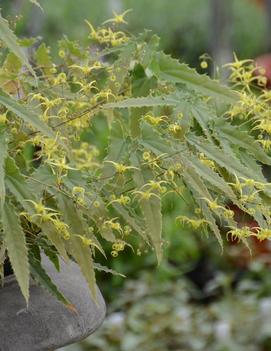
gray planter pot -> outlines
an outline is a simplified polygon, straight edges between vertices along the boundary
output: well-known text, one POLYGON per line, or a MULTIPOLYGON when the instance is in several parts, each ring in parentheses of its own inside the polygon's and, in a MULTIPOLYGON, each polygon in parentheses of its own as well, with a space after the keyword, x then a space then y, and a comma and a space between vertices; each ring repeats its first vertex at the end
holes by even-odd
POLYGON ((80 271, 79 267, 73 263, 62 263, 61 272, 57 272, 50 261, 44 257, 44 266, 51 278, 68 299, 76 306, 77 313, 72 312, 41 288, 32 282, 30 290, 30 299, 29 308, 26 310, 25 302, 19 289, 18 285, 13 276, 8 276, 4 287, 0 289, 0 351, 51 351, 63 346, 77 342, 85 338, 94 332, 102 323, 105 317, 105 304, 102 296, 98 288, 97 303, 92 300, 87 284, 80 271))

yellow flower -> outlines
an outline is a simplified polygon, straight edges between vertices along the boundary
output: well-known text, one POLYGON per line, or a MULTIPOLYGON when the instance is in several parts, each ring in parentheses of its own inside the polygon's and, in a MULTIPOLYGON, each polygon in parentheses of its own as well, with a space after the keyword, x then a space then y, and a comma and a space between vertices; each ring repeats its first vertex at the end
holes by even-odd
POLYGON ((108 23, 123 24, 121 23, 126 24, 128 24, 128 22, 124 20, 125 15, 132 11, 133 10, 129 9, 127 10, 121 14, 117 14, 114 10, 113 12, 114 18, 107 20, 104 22, 102 23, 104 24, 108 23))

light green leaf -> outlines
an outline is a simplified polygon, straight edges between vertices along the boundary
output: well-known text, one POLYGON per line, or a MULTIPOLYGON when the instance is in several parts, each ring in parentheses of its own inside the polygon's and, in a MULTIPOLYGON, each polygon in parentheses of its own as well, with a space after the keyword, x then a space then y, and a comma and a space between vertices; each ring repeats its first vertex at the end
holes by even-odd
POLYGON ((96 284, 95 275, 92 256, 92 252, 89 246, 86 246, 78 235, 84 235, 85 230, 84 225, 72 201, 63 194, 58 194, 58 203, 63 215, 65 221, 69 226, 70 230, 72 234, 70 239, 67 242, 67 250, 73 257, 78 264, 87 282, 91 292, 94 299, 96 299, 96 284))
POLYGON ((29 191, 27 183, 26 183, 24 178, 21 174, 15 162, 11 157, 7 157, 5 164, 5 179, 6 185, 9 190, 14 196, 16 200, 17 201, 21 204, 23 208, 31 214, 33 211, 33 206, 27 201, 25 200, 30 200, 35 201, 36 199, 32 192, 29 191))
POLYGON ((194 170, 203 180, 208 182, 210 185, 215 187, 217 191, 221 192, 235 203, 237 199, 234 193, 231 188, 225 180, 217 173, 207 166, 202 163, 198 158, 191 154, 187 155, 182 154, 182 159, 186 165, 189 164, 194 170))
POLYGON ((152 65, 152 68, 157 77, 164 80, 175 83, 183 83, 188 87, 200 93, 208 96, 212 96, 221 100, 228 103, 233 103, 239 100, 239 96, 238 93, 222 85, 217 81, 211 79, 206 75, 197 74, 196 70, 190 68, 188 65, 181 63, 177 60, 161 52, 158 53, 155 61, 152 65))
POLYGON ((22 61, 33 75, 34 76, 36 77, 35 73, 29 62, 26 54, 22 48, 18 45, 16 36, 12 31, 9 26, 8 21, 7 21, 0 15, 0 38, 9 49, 12 52, 22 61))
MULTIPOLYGON (((161 199, 157 197, 152 196, 149 200, 144 200, 140 201, 140 206, 145 222, 146 230, 148 235, 155 250, 157 258, 158 264, 160 264, 162 257, 162 224, 161 203, 161 199)), ((140 163, 136 154, 135 153, 131 155, 131 165, 137 168, 134 172, 133 178, 136 184, 139 189, 144 185, 151 179, 153 179, 153 175, 147 170, 140 167, 140 163)))
POLYGON ((124 81, 129 72, 130 68, 130 63, 133 59, 136 53, 137 48, 135 43, 134 42, 130 42, 130 43, 123 47, 119 55, 117 60, 115 61, 113 66, 111 75, 116 77, 114 81, 110 81, 109 86, 109 87, 113 93, 114 94, 118 94, 120 90, 123 86, 124 81), (118 85, 114 83, 118 81, 118 85))
POLYGON ((5 200, 6 187, 5 189, 5 162, 7 155, 7 146, 6 135, 3 129, 1 130, 0 131, 0 214, 5 200))
POLYGON ((19 103, 14 99, 9 96, 2 91, 0 91, 0 104, 4 105, 8 110, 12 112, 20 118, 25 122, 29 124, 36 129, 46 136, 53 138, 55 138, 55 135, 51 128, 39 118, 39 116, 28 107, 19 103))
POLYGON ((227 124, 223 121, 220 121, 219 125, 217 126, 216 131, 219 135, 221 139, 225 139, 229 141, 231 145, 236 146, 243 149, 247 152, 251 154, 259 161, 267 165, 271 165, 271 158, 267 155, 263 149, 253 137, 248 134, 248 132, 240 130, 237 126, 233 126, 228 123, 227 124))
POLYGON ((66 298, 59 290, 45 270, 42 266, 40 261, 32 255, 31 254, 29 258, 30 262, 30 268, 31 274, 36 282, 40 284, 42 288, 43 288, 59 301, 68 307, 70 307, 73 305, 66 298))
POLYGON ((214 233, 222 249, 223 249, 223 241, 219 229, 216 224, 216 222, 213 216, 204 199, 213 200, 208 190, 203 182, 194 169, 190 167, 186 167, 183 177, 185 182, 190 189, 194 196, 195 201, 198 203, 202 211, 204 218, 208 221, 210 228, 214 233))
POLYGON ((146 97, 130 98, 117 102, 111 103, 107 103, 103 105, 103 109, 125 108, 137 108, 148 107, 163 106, 167 105, 168 106, 175 106, 178 104, 178 100, 172 96, 168 95, 169 96, 165 95, 166 96, 152 96, 146 97))
POLYGON ((125 278, 126 276, 116 271, 109 268, 98 263, 94 263, 94 269, 98 271, 103 271, 101 272, 109 273, 113 275, 118 276, 125 278))
POLYGON ((220 166, 224 168, 229 172, 234 175, 245 178, 254 179, 259 181, 263 179, 253 171, 249 169, 242 165, 240 161, 231 154, 227 154, 222 150, 214 144, 208 142, 202 138, 191 134, 187 137, 188 142, 196 147, 198 151, 204 153, 206 157, 216 162, 220 166))
POLYGON ((65 245, 65 241, 60 235, 57 231, 53 224, 50 222, 45 222, 39 225, 43 233, 50 241, 55 247, 57 250, 60 256, 66 261, 68 261, 69 258, 66 251, 65 245))
POLYGON ((9 258, 15 275, 23 295, 27 303, 29 299, 29 280, 30 274, 29 270, 28 253, 25 235, 22 229, 16 210, 11 204, 5 203, 3 209, 2 219, 4 234, 4 241, 7 248, 9 258))

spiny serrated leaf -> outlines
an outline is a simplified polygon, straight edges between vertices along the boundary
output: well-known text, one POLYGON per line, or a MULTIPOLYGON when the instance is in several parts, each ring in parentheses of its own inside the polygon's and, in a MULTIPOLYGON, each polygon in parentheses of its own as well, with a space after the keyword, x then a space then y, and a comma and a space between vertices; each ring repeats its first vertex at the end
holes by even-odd
POLYGON ((50 241, 55 247, 57 250, 60 256, 66 261, 68 261, 69 258, 68 257, 65 245, 65 241, 58 232, 57 230, 51 222, 45 222, 39 225, 43 233, 50 241))
POLYGON ((3 209, 2 219, 4 234, 4 240, 8 251, 8 255, 15 275, 19 285, 22 293, 27 303, 29 299, 29 280, 30 274, 29 270, 28 253, 25 235, 22 229, 16 210, 11 204, 5 203, 3 209))
POLYGON ((126 276, 116 271, 109 268, 98 263, 94 263, 94 269, 98 271, 103 271, 101 272, 109 273, 116 276, 120 276, 124 278, 126 277, 126 276))
POLYGON ((5 179, 6 185, 9 190, 14 196, 19 203, 21 204, 24 209, 30 213, 33 212, 33 207, 28 200, 30 200, 35 201, 36 199, 33 193, 29 191, 27 184, 24 178, 21 174, 15 162, 11 157, 7 157, 6 159, 5 166, 5 179))
MULTIPOLYGON (((162 224, 161 203, 161 199, 155 196, 153 196, 148 200, 141 199, 140 203, 140 207, 144 217, 147 233, 154 247, 156 253, 158 264, 160 264, 162 257, 162 224)), ((133 178, 136 184, 139 189, 144 185, 151 179, 153 179, 153 176, 149 174, 149 170, 145 170, 140 167, 140 163, 136 154, 135 153, 131 155, 131 164, 137 168, 134 172, 133 178)))
POLYGON ((145 107, 166 106, 175 106, 178 104, 178 100, 172 96, 170 95, 168 95, 163 96, 151 96, 147 97, 129 98, 118 102, 108 103, 104 104, 103 107, 104 109, 125 108, 140 108, 145 107))
POLYGON ((216 131, 220 137, 219 139, 225 139, 229 141, 231 145, 240 147, 254 156, 256 160, 268 165, 271 165, 271 159, 253 137, 248 134, 248 132, 240 130, 237 126, 233 126, 227 123, 220 122, 219 126, 216 129, 216 131))
MULTIPOLYGON (((6 134, 4 130, 2 129, 0 129, 0 214, 5 200, 6 187, 5 189, 5 162, 7 155, 7 147, 6 134)), ((0 216, 1 218, 1 214, 0 216)))
POLYGON ((127 224, 129 224, 134 231, 141 235, 144 240, 147 240, 146 236, 143 229, 136 219, 132 216, 130 214, 127 209, 124 208, 124 207, 117 203, 113 203, 112 205, 116 211, 120 214, 127 224))
POLYGON ((72 201, 63 194, 58 194, 58 203, 63 215, 65 221, 69 226, 70 230, 72 234, 71 237, 67 243, 67 250, 73 257, 78 264, 87 282, 91 292, 94 299, 96 299, 96 284, 95 275, 92 256, 92 252, 89 246, 85 245, 81 239, 78 235, 84 235, 84 225, 72 201))
POLYGON ((130 63, 133 59, 136 53, 137 48, 135 43, 134 42, 130 42, 130 43, 125 46, 124 46, 119 55, 117 60, 115 61, 113 66, 111 75, 116 77, 114 81, 110 81, 109 86, 109 87, 114 94, 118 93, 122 87, 124 81, 129 72, 130 67, 130 63), (118 85, 115 84, 115 82, 118 82, 118 85))
POLYGON ((222 249, 223 249, 223 241, 219 230, 217 226, 214 218, 206 203, 206 199, 211 201, 212 198, 208 190, 203 182, 194 169, 190 167, 186 167, 183 176, 185 182, 190 189, 193 195, 195 200, 199 205, 201 207, 204 218, 208 221, 210 227, 214 233, 222 249))
MULTIPOLYGON (((125 156, 127 152, 128 143, 125 137, 125 136, 122 124, 119 120, 115 120, 112 124, 112 127, 110 131, 108 151, 108 153, 105 159, 105 160, 106 161, 121 162, 124 154, 125 156)), ((112 172, 112 165, 107 162, 105 162, 102 172, 102 178, 106 181, 111 177, 113 176, 114 172, 112 172)))
POLYGON ((181 63, 177 60, 167 55, 162 52, 156 54, 157 55, 156 59, 151 68, 153 69, 157 77, 164 80, 175 83, 183 83, 188 87, 200 93, 208 96, 212 96, 221 100, 228 103, 233 103, 239 100, 239 96, 238 93, 222 85, 218 82, 209 78, 207 75, 202 75, 197 73, 196 70, 190 68, 188 65, 181 63))
POLYGON ((166 154, 170 154, 170 156, 173 152, 173 149, 168 141, 164 138, 152 127, 148 124, 142 121, 141 126, 141 138, 139 139, 139 143, 145 147, 146 147, 146 149, 150 150, 157 156, 164 153, 166 154))
POLYGON ((66 298, 59 290, 45 270, 42 266, 40 261, 37 259, 32 255, 31 254, 29 258, 30 264, 30 270, 31 274, 36 282, 40 284, 42 288, 43 288, 59 301, 69 308, 73 305, 66 298))
POLYGON ((224 195, 230 199, 235 203, 237 199, 234 193, 231 188, 225 180, 217 173, 207 166, 202 163, 198 158, 191 154, 187 155, 182 154, 182 161, 183 159, 185 165, 189 164, 200 177, 205 181, 206 181, 214 187, 215 187, 217 191, 224 193, 224 195))
MULTIPOLYGON (((16 199, 26 211, 30 214, 34 214, 33 207, 31 203, 27 200, 37 201, 34 191, 31 191, 31 188, 24 178, 21 174, 14 160, 10 156, 6 160, 5 168, 6 176, 6 184, 10 192, 14 195, 16 199)), ((68 259, 64 241, 61 237, 52 223, 48 222, 38 223, 42 231, 56 248, 60 255, 67 261, 68 259)), ((45 166, 44 170, 47 168, 45 166)), ((38 175, 42 175, 42 173, 38 175)))
POLYGON ((192 145, 196 147, 198 151, 204 153, 206 157, 216 162, 220 166, 226 169, 227 171, 236 176, 250 179, 254 179, 258 181, 262 180, 261 176, 254 173, 254 171, 250 170, 241 164, 241 162, 231 154, 226 154, 217 146, 207 141, 200 137, 190 134, 187 138, 188 142, 192 145))
POLYGON ((54 133, 49 126, 40 119, 39 116, 26 105, 23 105, 0 90, 0 103, 4 106, 10 111, 20 118, 26 123, 27 123, 39 131, 44 135, 50 137, 55 138, 55 134, 54 133))
POLYGON ((0 15, 0 38, 9 49, 12 52, 22 61, 33 75, 35 77, 35 73, 28 60, 27 56, 22 48, 18 45, 16 36, 12 31, 9 26, 8 21, 7 21, 0 15))

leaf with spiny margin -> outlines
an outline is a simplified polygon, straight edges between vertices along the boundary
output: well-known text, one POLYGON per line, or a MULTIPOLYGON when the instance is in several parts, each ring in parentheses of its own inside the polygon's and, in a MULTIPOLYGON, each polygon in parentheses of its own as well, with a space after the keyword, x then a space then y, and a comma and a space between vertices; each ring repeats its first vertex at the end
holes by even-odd
POLYGON ((205 181, 206 181, 214 187, 216 188, 216 191, 222 192, 227 197, 234 203, 238 202, 236 196, 231 188, 225 180, 220 175, 204 164, 196 157, 194 155, 188 154, 187 155, 183 154, 182 155, 182 160, 184 164, 193 167, 194 171, 205 181))
POLYGON ((29 62, 26 54, 22 47, 19 46, 17 42, 17 38, 16 36, 10 28, 7 20, 4 19, 0 13, 0 38, 9 49, 12 52, 22 61, 33 75, 35 77, 36 77, 35 73, 29 62))
POLYGON ((6 185, 9 190, 14 196, 16 200, 20 203, 25 210, 31 214, 33 211, 33 206, 30 202, 25 200, 30 200, 35 201, 36 199, 33 193, 29 190, 26 182, 24 178, 20 172, 13 158, 7 156, 5 164, 5 179, 6 185))
POLYGON ((217 146, 215 144, 211 143, 200 137, 191 134, 187 136, 187 140, 191 145, 195 146, 198 151, 204 153, 206 157, 216 162, 220 166, 226 169, 227 171, 236 176, 250 179, 254 179, 257 181, 262 181, 262 175, 257 175, 254 170, 250 170, 246 167, 235 157, 234 157, 233 153, 229 154, 225 154, 225 152, 217 146))
POLYGON ((109 268, 98 263, 94 263, 94 269, 98 271, 103 271, 101 272, 109 273, 116 276, 120 276, 124 278, 126 277, 126 276, 116 271, 109 268))
POLYGON ((211 135, 210 131, 209 124, 210 121, 214 121, 216 119, 216 115, 211 112, 211 111, 201 104, 198 106, 192 106, 191 111, 192 114, 194 118, 198 123, 200 126, 204 134, 206 135, 207 139, 211 140, 211 135))
POLYGON ((145 122, 141 122, 141 138, 139 139, 139 143, 147 149, 151 150, 157 156, 161 154, 167 154, 171 155, 173 153, 173 149, 170 144, 169 141, 164 138, 156 131, 154 127, 151 126, 145 122))
POLYGON ((150 96, 146 97, 128 98, 121 101, 109 103, 104 104, 102 107, 104 109, 125 108, 139 108, 146 107, 167 106, 176 106, 179 102, 176 97, 175 97, 171 95, 166 95, 162 96, 150 96))
POLYGON ((61 236, 55 227, 51 222, 46 222, 39 224, 39 225, 43 233, 50 241, 55 247, 57 250, 60 256, 63 257, 64 260, 67 261, 69 260, 66 249, 65 245, 65 241, 61 236))
POLYGON ((30 253, 29 258, 30 266, 30 270, 31 274, 36 282, 41 285, 42 289, 43 288, 59 301, 65 305, 65 306, 75 312, 75 308, 71 303, 59 290, 50 277, 46 271, 42 266, 41 262, 36 258, 32 255, 30 253))
POLYGON ((57 198, 59 206, 63 215, 64 220, 69 226, 70 230, 72 234, 70 239, 67 242, 67 250, 73 257, 79 266, 87 282, 92 295, 96 301, 96 283, 91 248, 83 243, 80 237, 76 235, 84 235, 85 230, 84 228, 84 224, 78 213, 76 208, 71 200, 66 196, 62 194, 58 194, 57 198))
POLYGON ((6 191, 5 182, 5 162, 7 155, 7 145, 6 134, 4 130, 5 129, 0 129, 0 218, 1 216, 1 212, 4 204, 6 191))
POLYGON ((122 217, 126 222, 128 224, 129 224, 134 231, 141 235, 141 236, 144 240, 148 240, 147 239, 143 229, 136 219, 136 218, 131 215, 126 208, 117 203, 113 203, 112 205, 114 208, 122 217))
MULTIPOLYGON (((5 177, 7 187, 24 209, 30 214, 34 214, 33 206, 28 200, 37 201, 36 196, 35 198, 34 193, 29 185, 21 174, 14 160, 10 156, 6 160, 5 168, 6 178, 5 177)), ((48 238, 51 242, 56 248, 60 255, 66 260, 68 260, 68 258, 63 240, 56 230, 52 223, 45 222, 40 224, 38 224, 43 232, 48 238)))
MULTIPOLYGON (((111 161, 119 163, 122 161, 123 156, 126 156, 127 152, 128 144, 127 138, 126 140, 125 135, 122 124, 119 120, 115 120, 112 124, 112 127, 110 131, 108 151, 108 153, 105 159, 105 161, 111 161)), ((105 182, 115 174, 114 169, 110 163, 106 162, 105 162, 103 167, 102 174, 102 178, 105 178, 105 182)))
POLYGON ((37 114, 30 109, 27 105, 23 105, 0 90, 0 104, 4 105, 8 110, 12 112, 20 118, 26 123, 27 123, 39 131, 45 136, 52 137, 50 138, 55 138, 55 135, 51 128, 44 122, 39 118, 37 114))
POLYGON ((219 135, 219 139, 225 139, 229 141, 231 145, 236 146, 243 149, 247 152, 251 154, 259 161, 267 165, 271 165, 271 158, 266 154, 264 150, 253 137, 248 134, 248 132, 240 130, 239 126, 233 126, 228 123, 219 120, 219 122, 215 125, 217 126, 216 131, 219 135))
POLYGON ((190 189, 194 196, 195 200, 199 205, 202 210, 203 215, 208 222, 210 228, 214 233, 223 251, 223 241, 219 229, 216 224, 216 222, 213 216, 204 199, 208 199, 208 200, 212 201, 212 198, 208 190, 203 182, 196 172, 195 172, 193 168, 189 167, 185 167, 183 175, 184 180, 187 185, 190 189))
POLYGON ((118 94, 120 90, 124 87, 123 86, 124 81, 128 74, 130 69, 130 63, 134 58, 137 50, 137 46, 135 42, 131 42, 122 48, 117 60, 114 63, 112 68, 112 72, 110 74, 115 77, 115 79, 109 83, 109 87, 113 93, 114 94, 118 94), (119 84, 118 86, 116 83, 117 81, 119 84))
POLYGON ((25 234, 22 229, 18 215, 14 206, 5 202, 3 207, 2 220, 4 235, 4 241, 7 248, 8 254, 9 259, 20 288, 23 295, 28 305, 29 295, 29 281, 30 277, 28 257, 28 250, 27 248, 25 234))
POLYGON ((203 75, 198 73, 187 65, 182 63, 168 55, 162 52, 159 52, 150 67, 158 78, 165 80, 169 82, 178 83, 183 83, 188 87, 200 93, 208 96, 212 96, 221 100, 226 103, 234 103, 240 99, 238 93, 225 86, 221 85, 218 81, 210 79, 207 75, 203 75))
MULTIPOLYGON (((155 250, 157 258, 158 264, 160 264, 162 257, 162 224, 161 203, 161 199, 157 197, 152 196, 149 200, 141 200, 139 204, 143 214, 148 235, 155 250)), ((135 152, 130 158, 132 166, 138 168, 133 171, 133 177, 136 184, 139 189, 149 181, 153 179, 153 175, 151 171, 140 166, 138 156, 135 152)))

